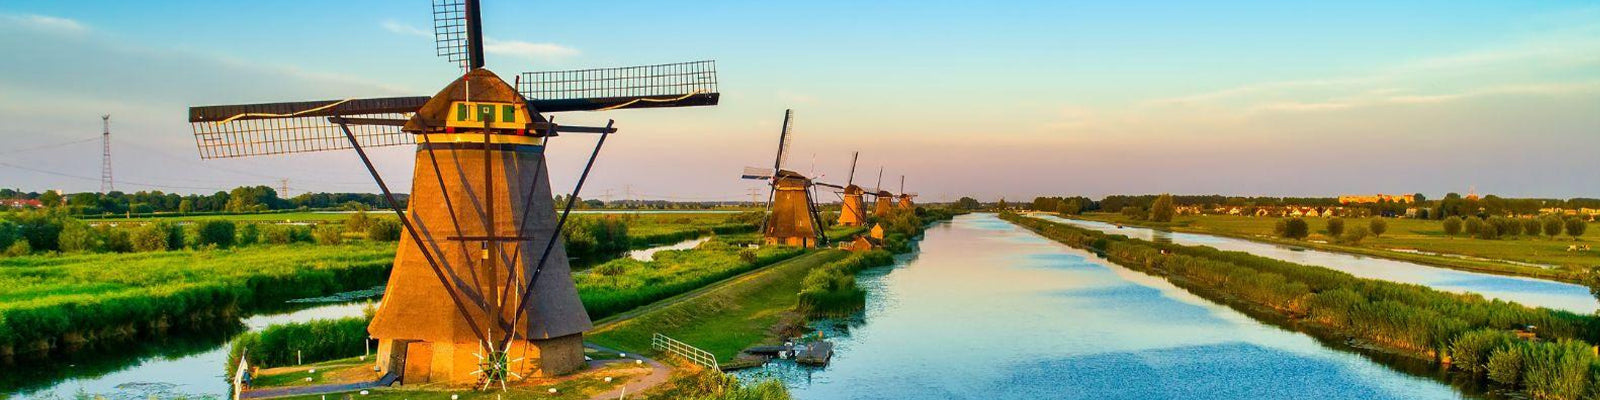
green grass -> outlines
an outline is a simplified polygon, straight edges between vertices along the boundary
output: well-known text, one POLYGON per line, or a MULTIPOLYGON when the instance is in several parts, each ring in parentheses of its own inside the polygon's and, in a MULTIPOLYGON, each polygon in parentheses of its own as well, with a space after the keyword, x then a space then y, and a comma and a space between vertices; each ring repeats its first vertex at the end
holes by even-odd
POLYGON ((848 253, 835 250, 815 250, 801 256, 793 258, 674 303, 633 318, 608 325, 604 325, 588 334, 589 340, 608 347, 637 352, 649 351, 653 333, 661 333, 713 353, 720 360, 727 361, 749 346, 773 339, 770 329, 787 313, 794 310, 803 279, 810 270, 843 258, 848 253))
POLYGON ((676 295, 800 254, 801 249, 771 246, 758 249, 743 249, 719 240, 713 240, 702 244, 697 249, 664 251, 656 253, 652 261, 645 262, 627 258, 616 259, 574 276, 579 294, 592 318, 599 319, 676 295))
MULTIPOLYGON (((87 221, 105 221, 110 222, 131 221, 138 222, 161 221, 176 222, 218 219, 245 222, 341 222, 347 219, 352 213, 334 212, 293 211, 287 212, 254 213, 232 214, 173 214, 154 216, 136 216, 132 218, 127 218, 119 216, 82 216, 77 218, 87 221)), ((371 216, 393 216, 392 212, 387 212, 383 210, 368 211, 371 216)))
POLYGON ((358 242, 334 246, 302 245, 270 246, 261 245, 225 250, 191 250, 162 252, 52 255, 37 255, 0 259, 0 353, 49 350, 65 342, 90 342, 102 339, 132 337, 204 320, 232 318, 254 307, 293 299, 374 286, 383 282, 392 261, 394 243, 358 242))
MULTIPOLYGON (((1566 235, 1556 237, 1524 235, 1494 240, 1473 239, 1463 236, 1451 237, 1444 234, 1440 221, 1392 218, 1385 219, 1389 226, 1388 232, 1379 237, 1369 236, 1358 245, 1338 244, 1324 231, 1328 218, 1306 218, 1313 232, 1306 240, 1298 241, 1273 237, 1274 217, 1256 217, 1201 215, 1175 216, 1170 224, 1134 220, 1119 214, 1091 213, 1080 216, 1086 219, 1127 225, 1146 226, 1176 231, 1212 234, 1268 242, 1292 244, 1320 249, 1368 255, 1460 269, 1570 281, 1576 281, 1577 272, 1600 264, 1600 251, 1565 251, 1569 245, 1578 244, 1600 245, 1600 229, 1590 229, 1576 242, 1566 235), (1487 259, 1479 260, 1396 251, 1392 249, 1411 249, 1433 253, 1448 254, 1487 259), (1488 260, 1502 260, 1557 266, 1556 270, 1488 260)), ((1346 227, 1367 226, 1371 218, 1345 218, 1346 227)))
POLYGON ((371 360, 365 360, 360 356, 303 365, 276 374, 256 376, 252 384, 254 388, 285 387, 320 385, 332 383, 338 383, 337 377, 353 373, 352 369, 358 369, 363 372, 370 371, 373 364, 371 360))

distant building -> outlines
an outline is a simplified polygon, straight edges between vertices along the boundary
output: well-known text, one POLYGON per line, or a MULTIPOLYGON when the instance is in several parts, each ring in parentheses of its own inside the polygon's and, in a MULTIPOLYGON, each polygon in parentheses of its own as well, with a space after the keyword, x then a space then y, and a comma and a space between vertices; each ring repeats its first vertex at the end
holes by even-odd
POLYGON ((1376 195, 1343 195, 1339 196, 1338 200, 1340 204, 1367 204, 1385 202, 1410 204, 1415 202, 1415 195, 1410 194, 1402 195, 1374 194, 1376 195))
POLYGON ((1174 208, 1174 213, 1177 215, 1197 215, 1201 214, 1201 206, 1179 206, 1174 208))
POLYGON ((16 209, 35 208, 42 207, 42 203, 36 199, 0 199, 0 206, 16 209))

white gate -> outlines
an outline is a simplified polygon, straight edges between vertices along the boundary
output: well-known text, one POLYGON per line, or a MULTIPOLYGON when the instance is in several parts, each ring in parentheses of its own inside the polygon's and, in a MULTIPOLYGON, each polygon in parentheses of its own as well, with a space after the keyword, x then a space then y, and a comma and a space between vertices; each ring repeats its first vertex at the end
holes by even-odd
POLYGON ((720 371, 719 365, 715 357, 710 353, 666 336, 659 333, 654 333, 652 340, 652 347, 659 351, 663 351, 682 358, 692 363, 714 370, 720 371))

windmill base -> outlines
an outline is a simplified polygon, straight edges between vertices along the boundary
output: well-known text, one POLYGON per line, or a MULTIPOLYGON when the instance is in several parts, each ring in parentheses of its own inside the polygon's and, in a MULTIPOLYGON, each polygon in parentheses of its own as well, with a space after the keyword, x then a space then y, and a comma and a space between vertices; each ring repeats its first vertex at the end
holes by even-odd
MULTIPOLYGON (((432 382, 441 382, 453 384, 471 384, 477 382, 479 378, 481 347, 478 343, 448 343, 390 339, 380 341, 377 356, 378 367, 383 374, 397 373, 401 384, 408 385, 432 382)), ((563 375, 577 371, 585 365, 582 333, 549 339, 513 341, 510 347, 511 371, 523 377, 545 377, 563 375)))
POLYGON ((816 238, 807 236, 793 236, 789 237, 765 237, 765 244, 770 245, 782 245, 809 248, 816 247, 816 238))

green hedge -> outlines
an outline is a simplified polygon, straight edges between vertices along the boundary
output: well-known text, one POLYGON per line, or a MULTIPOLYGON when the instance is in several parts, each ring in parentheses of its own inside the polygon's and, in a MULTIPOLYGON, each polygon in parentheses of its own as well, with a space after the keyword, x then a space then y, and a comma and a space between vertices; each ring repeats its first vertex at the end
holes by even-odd
POLYGON ((363 355, 367 350, 365 341, 368 337, 367 327, 370 321, 369 317, 350 317, 339 319, 330 319, 274 325, 257 332, 250 332, 237 336, 231 343, 226 371, 234 371, 241 355, 247 355, 251 365, 266 368, 319 362, 363 355))

